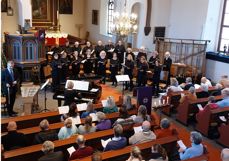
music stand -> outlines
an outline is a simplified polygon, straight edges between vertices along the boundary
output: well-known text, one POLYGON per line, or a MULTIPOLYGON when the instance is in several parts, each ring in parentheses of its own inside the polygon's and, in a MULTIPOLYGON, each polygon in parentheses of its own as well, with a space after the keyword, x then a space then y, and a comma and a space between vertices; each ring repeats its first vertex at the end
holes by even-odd
POLYGON ((128 75, 116 75, 116 78, 117 82, 123 82, 122 96, 123 95, 124 97, 124 83, 126 82, 130 82, 130 79, 128 75))
POLYGON ((45 108, 42 110, 40 111, 43 112, 43 111, 46 112, 51 110, 48 110, 46 104, 47 100, 46 93, 46 88, 49 82, 49 79, 47 79, 45 83, 42 85, 40 89, 43 90, 44 88, 45 94, 45 98, 44 96, 45 100, 45 108))

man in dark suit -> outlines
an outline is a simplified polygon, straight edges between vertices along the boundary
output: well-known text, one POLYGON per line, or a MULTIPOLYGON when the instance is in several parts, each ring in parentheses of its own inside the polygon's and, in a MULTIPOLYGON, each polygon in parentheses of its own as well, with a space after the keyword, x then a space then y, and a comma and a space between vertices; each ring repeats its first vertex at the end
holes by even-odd
POLYGON ((19 76, 16 70, 15 68, 14 70, 14 62, 12 61, 8 61, 7 63, 7 67, 2 73, 2 90, 6 97, 7 103, 7 108, 9 116, 14 116, 18 113, 14 111, 13 112, 13 108, 16 96, 17 89, 17 85, 19 81, 19 76))
POLYGON ((170 84, 170 71, 171 73, 170 69, 171 71, 172 59, 170 57, 170 52, 166 51, 168 52, 165 53, 164 63, 163 67, 164 66, 163 70, 168 72, 167 83, 166 82, 167 86, 170 84))
POLYGON ((62 151, 54 152, 54 143, 51 141, 45 141, 42 146, 42 151, 43 151, 45 155, 38 159, 38 161, 63 161, 64 159, 63 153, 62 151))

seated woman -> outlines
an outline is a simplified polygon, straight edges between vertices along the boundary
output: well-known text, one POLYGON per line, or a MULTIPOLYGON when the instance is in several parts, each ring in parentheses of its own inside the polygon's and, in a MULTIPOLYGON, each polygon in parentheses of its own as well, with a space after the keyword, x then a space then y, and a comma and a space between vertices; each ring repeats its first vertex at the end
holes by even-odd
POLYGON ((78 129, 80 135, 81 133, 83 135, 84 134, 91 133, 96 131, 96 127, 93 125, 92 124, 92 117, 91 116, 87 116, 85 119, 85 121, 84 125, 80 125, 78 129))
POLYGON ((81 97, 80 94, 81 93, 79 93, 75 90, 73 89, 74 85, 75 84, 71 81, 68 81, 67 85, 67 89, 65 89, 64 94, 65 99, 64 106, 65 106, 69 105, 75 101, 75 97, 81 98, 79 97, 81 97))
POLYGON ((222 90, 222 92, 223 100, 217 102, 216 104, 221 108, 223 108, 229 106, 229 88, 226 88, 222 90))
POLYGON ((135 108, 134 107, 133 103, 132 105, 131 97, 128 95, 126 96, 124 96, 123 103, 123 104, 126 108, 128 110, 135 108))
POLYGON ((149 161, 168 161, 168 158, 166 150, 159 144, 155 144, 154 146, 153 144, 151 158, 149 161))
POLYGON ((196 91, 195 93, 195 88, 194 87, 190 87, 188 91, 188 94, 185 95, 181 97, 181 98, 179 102, 181 103, 185 102, 184 101, 186 97, 188 100, 194 101, 192 100, 197 100, 196 91))
POLYGON ((181 148, 177 151, 179 151, 179 155, 181 160, 184 160, 199 156, 203 154, 204 154, 205 150, 205 148, 202 143, 202 136, 199 132, 193 131, 192 131, 190 135, 190 139, 192 143, 191 146, 191 147, 184 149, 181 148))
POLYGON ((64 127, 62 127, 59 131, 58 136, 59 140, 62 140, 68 138, 77 133, 78 133, 78 130, 76 126, 74 124, 73 126, 72 119, 69 118, 65 120, 64 123, 64 127))
POLYGON ((115 122, 113 125, 114 126, 118 124, 123 125, 121 126, 130 125, 134 123, 132 118, 130 117, 129 116, 128 112, 126 107, 122 107, 121 109, 120 107, 119 113, 119 117, 115 122))
POLYGON ((171 78, 170 81, 171 82, 170 86, 166 89, 166 94, 168 91, 175 92, 182 91, 184 90, 180 87, 176 78, 171 78))
POLYGON ((104 130, 112 128, 111 127, 111 121, 108 119, 106 119, 106 115, 102 112, 97 112, 96 115, 97 115, 98 123, 96 126, 96 130, 101 131, 99 130, 104 130))
POLYGON ((137 116, 135 117, 134 117, 133 121, 134 119, 134 123, 139 123, 140 124, 144 122, 145 121, 149 121, 150 123, 151 119, 150 117, 147 113, 147 109, 146 106, 142 105, 139 106, 139 107, 137 116))
POLYGON ((162 129, 157 130, 156 133, 157 139, 170 136, 177 134, 177 131, 175 129, 171 129, 170 126, 170 122, 167 118, 163 118, 165 119, 162 119, 160 123, 160 128, 162 129))
POLYGON ((88 102, 86 111, 81 114, 81 118, 86 118, 88 116, 92 113, 96 113, 97 111, 94 110, 93 103, 92 102, 88 102))
POLYGON ((103 112, 105 113, 109 113, 118 112, 118 109, 116 105, 113 97, 111 96, 110 95, 107 99, 107 102, 106 107, 103 108, 103 112))
POLYGON ((76 103, 73 102, 73 104, 72 102, 69 108, 69 112, 66 114, 61 115, 61 121, 63 121, 70 117, 75 118, 76 118, 78 114, 77 111, 76 103))
POLYGON ((132 147, 130 156, 128 160, 126 161, 144 161, 142 158, 141 151, 137 146, 133 146, 135 147, 132 147))

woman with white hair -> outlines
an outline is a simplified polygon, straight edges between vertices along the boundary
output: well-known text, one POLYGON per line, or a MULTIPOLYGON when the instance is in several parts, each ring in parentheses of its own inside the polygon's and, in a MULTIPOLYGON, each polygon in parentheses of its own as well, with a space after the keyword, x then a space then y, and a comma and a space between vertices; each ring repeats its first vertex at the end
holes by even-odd
POLYGON ((183 91, 184 90, 180 87, 176 78, 171 78, 171 82, 170 86, 166 89, 166 92, 170 91, 173 92, 183 91))
POLYGON ((179 151, 179 155, 181 160, 184 160, 199 156, 205 153, 206 150, 202 143, 202 136, 199 132, 193 131, 192 131, 190 135, 190 139, 192 143, 191 146, 191 147, 184 149, 181 148, 177 151, 179 151))
POLYGON ((44 153, 45 155, 38 159, 38 161, 62 161, 64 160, 64 156, 62 152, 63 151, 54 152, 54 143, 51 141, 45 141, 42 146, 42 149, 41 149, 44 153))
POLYGON ((116 105, 113 97, 111 96, 110 96, 107 98, 106 105, 103 109, 103 112, 106 113, 111 113, 118 112, 118 109, 116 105))
POLYGON ((71 137, 73 135, 78 133, 78 129, 74 124, 73 126, 72 119, 69 118, 65 120, 64 123, 64 127, 62 127, 59 131, 58 136, 59 140, 61 140, 71 137))
POLYGON ((150 123, 151 119, 150 117, 147 113, 147 109, 146 106, 142 105, 140 105, 138 109, 138 115, 133 119, 135 123, 141 123, 145 121, 149 121, 150 123))
POLYGON ((222 92, 223 100, 219 101, 216 103, 220 108, 227 107, 229 106, 229 88, 226 88, 222 90, 222 92))
POLYGON ((123 104, 126 108, 128 110, 135 108, 134 107, 134 106, 131 101, 131 97, 128 95, 126 95, 125 97, 124 95, 123 104))

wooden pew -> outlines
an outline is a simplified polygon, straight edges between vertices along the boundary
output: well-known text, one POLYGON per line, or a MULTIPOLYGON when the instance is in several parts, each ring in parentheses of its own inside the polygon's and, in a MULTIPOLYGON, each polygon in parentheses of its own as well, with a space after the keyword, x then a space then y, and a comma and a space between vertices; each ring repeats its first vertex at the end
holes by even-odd
MULTIPOLYGON (((181 97, 181 93, 186 94, 188 93, 188 90, 186 90, 177 92, 168 91, 166 96, 162 96, 161 98, 161 102, 163 102, 164 99, 166 103, 170 105, 170 106, 165 107, 162 111, 163 111, 163 113, 169 116, 171 115, 171 111, 173 108, 177 108, 178 107, 180 103, 179 101, 181 97), (167 96, 168 98, 168 103, 167 100, 167 96)), ((211 93, 217 90, 218 89, 214 86, 215 87, 210 87, 209 89, 209 93, 211 93)), ((197 95, 199 93, 202 92, 202 89, 197 89, 196 92, 197 95)))
POLYGON ((205 154, 203 155, 189 159, 184 160, 186 161, 208 161, 209 159, 209 155, 207 154, 205 154))
POLYGON ((208 136, 208 133, 211 122, 215 122, 216 116, 217 118, 220 114, 225 113, 229 113, 229 107, 222 108, 218 108, 213 110, 211 110, 209 105, 208 104, 205 108, 204 113, 198 113, 196 116, 197 122, 196 126, 196 130, 202 133, 203 135, 208 136))
MULTIPOLYGON (((61 116, 58 111, 53 111, 49 112, 39 113, 29 115, 14 117, 7 118, 1 119, 1 128, 2 132, 6 132, 7 130, 7 128, 8 122, 13 121, 15 121, 17 124, 17 129, 22 129, 31 127, 36 126, 38 126, 40 122, 44 119, 46 119, 48 120, 50 124, 59 122, 60 120, 60 116, 61 116)), ((101 103, 97 103, 99 104, 94 104, 94 109, 98 111, 102 111, 103 108, 101 103)), ((120 106, 121 104, 121 102, 120 97, 119 99, 116 103, 117 106, 120 106)), ((83 111, 78 112, 81 114, 83 111)))
MULTIPOLYGON (((207 104, 208 100, 208 98, 200 98, 194 101, 189 100, 187 97, 186 97, 184 101, 180 104, 179 105, 177 109, 177 113, 178 111, 176 118, 178 121, 186 125, 187 125, 187 123, 189 116, 190 113, 198 113, 199 110, 197 106, 195 105, 200 104, 204 107, 207 104)), ((222 99, 223 98, 222 95, 220 96, 215 96, 215 100, 217 101, 222 99)))
MULTIPOLYGON (((174 148, 176 147, 176 143, 178 139, 178 137, 176 136, 169 136, 171 137, 167 137, 159 139, 158 139, 148 142, 137 144, 136 145, 137 146, 141 149, 143 158, 147 160, 148 160, 151 153, 151 149, 153 145, 157 144, 161 144, 161 145, 165 146, 165 147, 167 151, 171 151, 172 150, 167 148, 171 147, 174 148)), ((122 149, 110 151, 104 152, 102 154, 102 159, 105 160, 114 161, 121 160, 126 160, 129 158, 131 150, 132 147, 135 146, 135 145, 131 145, 122 149)), ((85 157, 87 158, 80 159, 80 161, 91 161, 91 156, 89 157, 85 157)), ((72 160, 75 161, 79 161, 77 160, 72 160)))
MULTIPOLYGON (((42 144, 37 144, 39 145, 34 145, 26 147, 5 152, 4 155, 6 161, 22 161, 23 159, 27 161, 32 161, 32 159, 41 157, 43 155, 41 151, 42 144)), ((86 144, 93 147, 95 149, 101 150, 103 149, 101 145, 101 139, 107 139, 113 137, 113 129, 109 129, 109 130, 100 131, 92 133, 86 134, 84 135, 86 140, 86 144)), ((59 151, 63 151, 64 150, 65 157, 68 158, 69 156, 68 152, 65 150, 68 148, 76 145, 75 143, 77 135, 75 135, 70 138, 62 140, 58 140, 54 141, 55 146, 55 150, 59 151)), ((153 123, 150 124, 153 126, 153 123)), ((126 130, 125 128, 124 126, 124 130, 126 130)), ((176 135, 176 139, 177 141, 177 137, 176 135)))
POLYGON ((220 134, 220 136, 218 140, 216 141, 222 145, 227 147, 228 149, 229 145, 229 138, 228 140, 229 132, 229 124, 225 125, 226 124, 222 124, 218 129, 220 134))
MULTIPOLYGON (((36 134, 40 132, 40 130, 39 126, 34 126, 36 127, 27 128, 18 130, 18 132, 20 132, 26 135, 26 136, 30 143, 34 141, 33 140, 36 134)), ((50 129, 55 130, 58 132, 60 128, 64 126, 64 123, 62 122, 57 122, 59 123, 54 123, 49 125, 49 127, 50 129)), ((110 119, 113 123, 119 116, 119 112, 114 113, 106 114, 107 119, 110 119)), ((134 109, 127 112, 131 115, 137 114, 137 109, 134 109)), ((81 124, 84 124, 85 120, 86 119, 81 119, 81 124)), ((7 133, 2 133, 2 135, 4 135, 7 133)))

